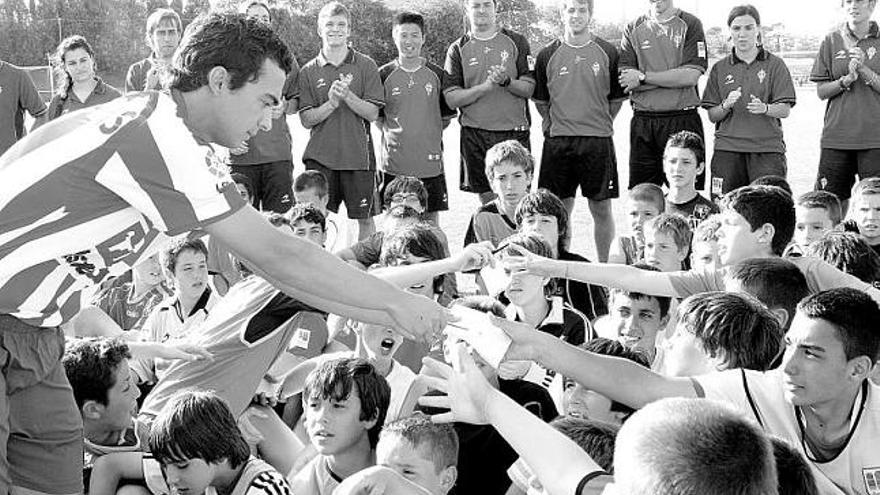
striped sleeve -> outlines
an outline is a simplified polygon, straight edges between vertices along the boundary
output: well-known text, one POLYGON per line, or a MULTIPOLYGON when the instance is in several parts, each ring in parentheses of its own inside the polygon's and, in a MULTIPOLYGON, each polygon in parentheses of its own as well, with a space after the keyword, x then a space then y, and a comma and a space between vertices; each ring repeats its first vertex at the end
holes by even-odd
POLYGON ((264 472, 259 475, 253 480, 244 495, 293 495, 290 487, 282 475, 273 470, 264 472))

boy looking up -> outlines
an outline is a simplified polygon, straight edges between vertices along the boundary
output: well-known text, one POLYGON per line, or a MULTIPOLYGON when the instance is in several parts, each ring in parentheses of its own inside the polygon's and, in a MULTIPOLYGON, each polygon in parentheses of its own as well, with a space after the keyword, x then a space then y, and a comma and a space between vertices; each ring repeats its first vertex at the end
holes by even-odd
POLYGON ((841 223, 842 217, 841 205, 839 199, 831 192, 820 190, 805 193, 797 198, 795 206, 796 222, 792 245, 788 250, 803 253, 812 243, 820 238, 827 232, 835 228, 841 223))
POLYGON ((563 27, 563 39, 553 41, 539 52, 536 63, 534 100, 543 120, 545 138, 538 184, 561 197, 570 216, 573 210, 577 188, 588 198, 590 211, 594 222, 593 235, 599 262, 606 262, 615 230, 610 200, 618 196, 617 164, 613 139, 613 121, 619 111, 625 96, 618 80, 618 51, 610 44, 592 33, 590 28, 593 14, 593 0, 565 0, 559 4, 563 27))
POLYGON ((441 68, 423 58, 421 52, 426 33, 423 15, 410 12, 401 12, 394 17, 392 35, 398 54, 398 58, 379 68, 379 75, 383 85, 386 105, 380 111, 377 123, 382 131, 382 152, 379 165, 381 184, 379 189, 380 197, 389 182, 401 175, 419 178, 428 190, 428 201, 425 219, 438 226, 438 211, 448 210, 448 197, 443 163, 442 136, 443 131, 455 115, 455 111, 449 108, 443 95, 446 88, 446 75, 441 68))
POLYGON ((339 2, 329 2, 318 13, 318 33, 323 43, 319 55, 303 66, 300 76, 300 118, 303 126, 311 132, 303 157, 307 170, 318 170, 327 177, 329 199, 328 208, 335 212, 344 201, 349 218, 357 219, 359 229, 358 238, 363 239, 374 231, 373 216, 378 213, 375 189, 375 174, 376 166, 369 123, 376 120, 380 109, 384 104, 384 94, 377 67, 373 60, 349 47, 351 15, 348 9, 339 2))
POLYGON ((669 187, 669 191, 666 196, 665 211, 669 213, 677 213, 689 218, 693 228, 710 215, 719 212, 718 206, 698 193, 696 189, 696 179, 705 171, 705 150, 703 139, 696 133, 689 131, 681 131, 672 135, 666 143, 663 158, 663 170, 669 187))
POLYGON ((880 255, 880 178, 875 178, 862 179, 854 188, 851 201, 850 216, 856 223, 859 232, 876 252, 880 255))
POLYGON ((296 204, 287 214, 290 220, 290 225, 295 236, 303 238, 313 243, 323 247, 327 237, 326 219, 318 207, 310 203, 296 204))
POLYGON ((326 218, 326 237, 324 247, 329 251, 334 253, 357 242, 357 237, 346 224, 347 220, 342 218, 336 213, 328 210, 327 206, 329 201, 327 177, 317 170, 305 170, 294 179, 293 188, 295 203, 311 203, 317 207, 326 218))
POLYGON ((449 425, 433 423, 428 415, 416 414, 415 415, 397 420, 384 426, 380 435, 376 450, 376 461, 378 465, 389 467, 407 479, 426 489, 432 495, 445 495, 452 489, 457 479, 457 464, 459 449, 459 442, 455 430, 449 425))
POLYGON ((630 234, 625 236, 618 236, 612 244, 609 256, 609 263, 632 265, 642 260, 644 252, 644 239, 643 226, 646 221, 659 215, 665 211, 665 203, 663 190, 659 186, 649 183, 643 183, 630 189, 626 205, 626 214, 629 220, 630 234))

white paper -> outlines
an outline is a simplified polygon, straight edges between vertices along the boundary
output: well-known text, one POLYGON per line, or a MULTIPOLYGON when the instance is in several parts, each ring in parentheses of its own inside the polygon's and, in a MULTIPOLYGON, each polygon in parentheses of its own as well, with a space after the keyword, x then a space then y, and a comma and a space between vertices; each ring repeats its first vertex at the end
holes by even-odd
POLYGON ((447 328, 453 328, 457 330, 462 338, 491 366, 497 369, 505 356, 511 343, 510 337, 500 328, 492 324, 488 314, 483 312, 461 306, 455 305, 450 308, 450 311, 458 320, 448 323, 447 328))

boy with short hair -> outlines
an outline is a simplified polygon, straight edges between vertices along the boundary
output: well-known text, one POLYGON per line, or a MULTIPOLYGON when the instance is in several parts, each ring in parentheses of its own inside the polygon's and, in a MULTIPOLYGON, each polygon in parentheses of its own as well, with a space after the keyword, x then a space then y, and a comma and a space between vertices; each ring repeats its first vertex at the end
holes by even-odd
POLYGON ((459 449, 459 442, 456 432, 450 425, 433 423, 428 415, 417 414, 391 422, 382 429, 376 449, 376 461, 378 465, 389 467, 411 481, 425 489, 432 495, 446 495, 453 487, 457 479, 457 465, 459 449))
POLYGON ((384 106, 384 93, 377 66, 371 58, 349 47, 351 15, 347 7, 335 1, 324 5, 318 15, 318 33, 322 40, 322 48, 316 57, 304 65, 300 73, 300 118, 304 128, 310 129, 310 138, 302 158, 307 170, 318 170, 327 177, 329 195, 328 208, 335 212, 341 203, 345 203, 348 216, 358 221, 360 239, 366 238, 375 228, 372 217, 376 214, 375 174, 376 164, 369 124, 377 119, 380 108, 384 106))
POLYGON ((865 282, 874 285, 880 280, 880 255, 869 245, 862 235, 852 232, 833 231, 827 233, 810 245, 805 254, 821 259, 842 271, 852 275, 865 282))
POLYGON ((659 215, 665 211, 665 199, 663 191, 659 186, 651 183, 642 183, 629 190, 626 206, 626 214, 629 219, 631 235, 619 236, 612 242, 608 263, 632 265, 643 258, 644 246, 643 226, 646 221, 659 215))
POLYGON ((644 258, 645 263, 658 269, 663 272, 673 272, 688 268, 688 260, 692 235, 691 229, 687 219, 681 215, 673 213, 662 213, 662 214, 646 222, 644 226, 644 235, 645 239, 644 258))
POLYGON ((324 362, 308 375, 303 393, 303 403, 306 429, 312 444, 320 454, 294 475, 288 476, 293 493, 329 495, 344 478, 374 464, 374 452, 390 401, 390 386, 366 360, 358 358, 341 358, 324 362))
POLYGON ((798 197, 795 204, 796 223, 792 243, 787 250, 787 254, 802 253, 815 241, 822 237, 825 233, 835 229, 841 222, 842 218, 841 205, 837 196, 827 191, 819 190, 808 192, 798 197))
POLYGON ((864 178, 855 186, 850 203, 850 216, 856 223, 859 232, 876 253, 880 254, 880 177, 864 178))
POLYGON ((503 240, 516 232, 515 211, 521 199, 528 193, 534 171, 534 158, 527 148, 515 140, 507 140, 494 145, 487 152, 485 158, 485 174, 496 198, 478 208, 471 218, 465 236, 464 245, 489 240, 496 246, 503 240))
POLYGON ((720 214, 714 214, 709 217, 698 224, 694 230, 691 244, 690 265, 692 270, 713 269, 721 266, 720 258, 718 252, 718 241, 717 232, 721 225, 720 214))
POLYGON ((235 419, 225 402, 211 392, 197 391, 184 391, 175 396, 157 417, 152 426, 149 439, 150 451, 162 466, 165 477, 172 493, 226 493, 232 495, 275 495, 289 492, 290 488, 282 475, 267 463, 250 455, 250 448, 239 430, 235 419))
POLYGON ((810 293, 805 276, 796 265, 783 258, 751 258, 739 262, 732 266, 725 277, 725 290, 731 292, 746 293, 756 298, 768 308, 777 318, 783 331, 788 331, 798 303, 810 293))
POLYGON ((316 170, 305 170, 294 179, 293 188, 295 203, 313 203, 326 218, 326 235, 325 246, 327 250, 334 253, 355 243, 357 238, 346 225, 346 220, 342 218, 336 213, 328 210, 327 205, 329 201, 327 179, 324 174, 316 170))
POLYGON ((719 212, 718 206, 698 193, 696 189, 696 180, 705 170, 705 149, 703 139, 696 133, 684 130, 674 134, 667 141, 663 157, 663 168, 666 180, 669 185, 669 191, 666 196, 665 209, 666 213, 678 213, 688 218, 693 228, 710 215, 719 212))
POLYGON ((308 203, 294 205, 288 213, 290 224, 294 235, 300 237, 304 238, 322 247, 323 247, 327 236, 326 219, 322 212, 314 204, 308 203))

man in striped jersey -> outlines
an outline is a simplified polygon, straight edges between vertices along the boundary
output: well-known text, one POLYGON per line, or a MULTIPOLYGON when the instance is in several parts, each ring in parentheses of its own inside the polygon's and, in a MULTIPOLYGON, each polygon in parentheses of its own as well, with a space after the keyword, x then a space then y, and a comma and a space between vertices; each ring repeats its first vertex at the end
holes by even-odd
POLYGON ((424 336, 442 327, 445 318, 442 309, 432 301, 406 293, 348 267, 316 246, 277 230, 243 201, 209 143, 233 147, 271 125, 272 108, 280 103, 285 74, 291 69, 291 55, 282 41, 266 25, 239 15, 217 14, 195 20, 188 28, 173 61, 170 95, 153 92, 135 93, 106 104, 53 121, 25 139, 0 159, 0 318, 0 362, 4 363, 0 384, 0 495, 20 486, 34 492, 63 494, 81 492, 82 423, 60 361, 64 339, 59 327, 79 310, 81 292, 149 257, 173 237, 203 229, 253 265, 258 273, 285 292, 309 305, 343 315, 356 314, 396 328, 410 336, 424 336))

